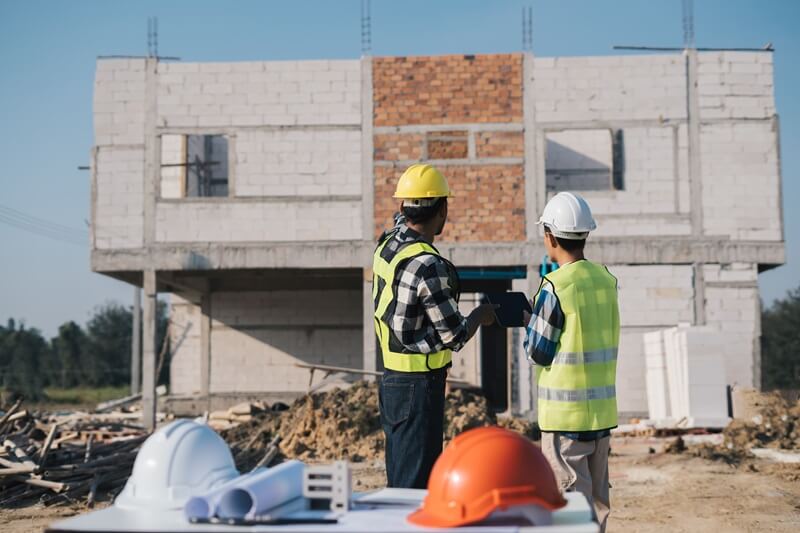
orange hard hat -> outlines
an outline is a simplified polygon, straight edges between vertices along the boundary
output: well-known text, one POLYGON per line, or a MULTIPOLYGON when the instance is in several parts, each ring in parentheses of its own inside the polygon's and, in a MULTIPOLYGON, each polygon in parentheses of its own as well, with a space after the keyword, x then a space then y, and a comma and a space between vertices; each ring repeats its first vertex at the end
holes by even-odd
POLYGON ((566 506, 566 501, 561 494, 553 472, 542 452, 531 441, 519 434, 496 426, 473 429, 459 435, 450 443, 434 464, 428 483, 428 493, 419 509, 408 516, 408 521, 415 525, 427 527, 455 527, 483 520, 496 510, 515 506, 535 504, 551 511, 566 506))

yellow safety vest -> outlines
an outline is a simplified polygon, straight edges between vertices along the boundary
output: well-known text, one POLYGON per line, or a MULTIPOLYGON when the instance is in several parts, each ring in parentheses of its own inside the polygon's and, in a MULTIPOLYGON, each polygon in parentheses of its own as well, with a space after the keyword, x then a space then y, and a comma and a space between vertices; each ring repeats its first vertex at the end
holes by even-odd
POLYGON ((428 354, 411 353, 401 346, 394 336, 387 322, 388 318, 387 313, 395 298, 395 282, 397 269, 401 262, 422 254, 431 254, 441 257, 437 250, 429 244, 422 242, 415 242, 405 246, 388 262, 381 257, 382 250, 390 240, 391 235, 379 245, 374 254, 373 261, 373 300, 375 304, 374 318, 376 334, 382 351, 384 367, 391 370, 406 372, 425 372, 445 367, 451 362, 451 350, 444 350, 428 354))
POLYGON ((538 398, 538 420, 541 430, 571 432, 599 430, 616 427, 618 422, 615 385, 620 326, 617 293, 617 281, 604 266, 581 260, 564 266, 544 277, 552 284, 565 318, 555 357, 550 367, 537 366, 538 398))

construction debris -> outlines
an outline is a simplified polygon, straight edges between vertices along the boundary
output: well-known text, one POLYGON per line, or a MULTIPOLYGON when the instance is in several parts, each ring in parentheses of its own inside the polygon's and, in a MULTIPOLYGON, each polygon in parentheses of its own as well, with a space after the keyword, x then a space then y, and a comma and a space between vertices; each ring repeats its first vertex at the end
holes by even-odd
POLYGON ((85 501, 90 507, 97 500, 115 495, 122 487, 130 474, 137 451, 147 435, 143 428, 130 422, 126 413, 94 415, 88 413, 44 416, 20 409, 21 401, 8 408, 0 422, 0 507, 22 506, 43 503, 47 505, 85 501))
MULTIPOLYGON (((298 399, 288 410, 281 412, 269 410, 253 415, 253 420, 220 432, 232 447, 238 468, 246 471, 255 466, 265 455, 268 445, 276 436, 280 436, 279 456, 313 462, 345 458, 353 463, 383 459, 384 441, 379 414, 377 385, 366 381, 357 381, 352 386, 308 395, 298 399)), ((485 397, 478 391, 469 389, 455 389, 446 397, 445 422, 445 440, 448 441, 458 434, 474 427, 497 424, 522 433, 532 438, 538 437, 536 425, 523 419, 505 418, 498 420, 491 411, 485 397)))
POLYGON ((664 449, 671 453, 681 453, 685 451, 704 458, 724 461, 729 464, 738 465, 747 459, 751 459, 757 455, 767 458, 777 455, 767 452, 759 451, 754 454, 752 450, 761 449, 800 451, 800 401, 789 401, 779 393, 763 393, 749 392, 749 403, 752 410, 747 414, 752 415, 749 419, 735 419, 723 430, 723 439, 721 444, 703 444, 699 446, 684 446, 680 437, 664 449))

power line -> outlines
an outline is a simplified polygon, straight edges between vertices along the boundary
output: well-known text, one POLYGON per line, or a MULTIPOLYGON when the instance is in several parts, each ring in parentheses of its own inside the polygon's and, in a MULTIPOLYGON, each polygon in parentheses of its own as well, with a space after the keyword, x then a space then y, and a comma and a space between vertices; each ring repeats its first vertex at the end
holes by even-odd
POLYGON ((55 223, 36 217, 27 214, 5 206, 0 205, 0 223, 4 224, 19 230, 68 244, 84 247, 88 242, 88 236, 86 232, 55 223))
POLYGON ((0 204, 0 212, 4 213, 8 216, 20 219, 23 221, 41 226, 47 229, 51 229, 57 231, 74 234, 80 236, 85 236, 86 230, 71 227, 34 216, 0 204))

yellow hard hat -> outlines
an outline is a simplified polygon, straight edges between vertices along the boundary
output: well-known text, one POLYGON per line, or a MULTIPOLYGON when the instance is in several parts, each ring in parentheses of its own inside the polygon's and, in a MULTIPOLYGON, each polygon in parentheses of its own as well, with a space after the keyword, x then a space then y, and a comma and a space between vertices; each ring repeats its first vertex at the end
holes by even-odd
POLYGON ((407 168, 398 181, 396 190, 393 197, 400 199, 415 199, 430 198, 453 197, 446 179, 434 166, 426 164, 414 164, 407 168))

